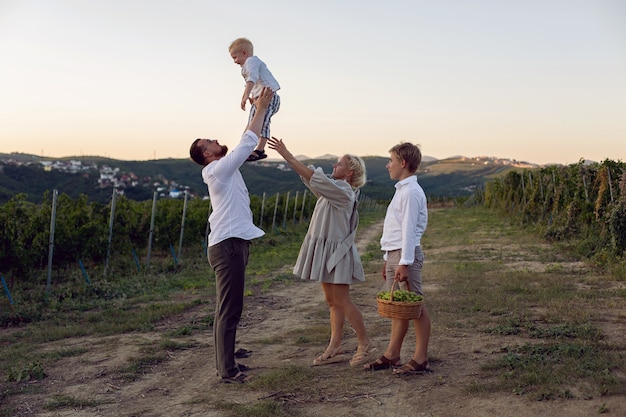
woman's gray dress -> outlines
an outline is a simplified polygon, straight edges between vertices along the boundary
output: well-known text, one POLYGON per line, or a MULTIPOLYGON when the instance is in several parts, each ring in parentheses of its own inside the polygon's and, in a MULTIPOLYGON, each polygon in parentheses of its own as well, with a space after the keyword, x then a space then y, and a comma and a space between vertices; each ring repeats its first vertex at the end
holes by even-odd
POLYGON ((365 281, 364 272, 360 257, 354 241, 358 223, 357 196, 350 185, 345 181, 328 178, 321 168, 316 168, 312 178, 308 182, 302 177, 303 182, 318 199, 312 216, 308 230, 303 242, 294 268, 293 273, 301 278, 336 284, 352 284, 355 280, 365 281))

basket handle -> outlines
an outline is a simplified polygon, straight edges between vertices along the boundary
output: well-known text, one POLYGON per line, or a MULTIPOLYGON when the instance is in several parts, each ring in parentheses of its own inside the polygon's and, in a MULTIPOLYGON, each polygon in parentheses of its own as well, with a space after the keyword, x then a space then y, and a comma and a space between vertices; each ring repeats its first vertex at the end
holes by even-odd
MULTIPOLYGON (((398 289, 400 289, 399 284, 400 281, 394 279, 394 281, 391 287, 390 292, 390 301, 394 301, 393 300, 394 287, 396 286, 396 284, 398 285, 398 289)), ((407 290, 411 291, 410 290, 410 287, 408 279, 407 281, 405 281, 407 286, 407 290)))

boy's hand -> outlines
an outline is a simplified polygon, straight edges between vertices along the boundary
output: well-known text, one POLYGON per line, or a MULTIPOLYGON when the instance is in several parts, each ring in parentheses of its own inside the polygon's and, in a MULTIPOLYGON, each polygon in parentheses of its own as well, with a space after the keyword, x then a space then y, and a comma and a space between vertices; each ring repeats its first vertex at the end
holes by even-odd
POLYGON ((402 282, 403 281, 407 281, 409 277, 407 265, 399 265, 395 272, 394 280, 402 282))
POLYGON ((386 281, 386 260, 383 264, 382 271, 382 277, 383 281, 387 282, 386 281))
MULTIPOLYGON (((245 111, 246 109, 246 103, 248 100, 248 98, 244 97, 241 102, 241 109, 245 111)), ((252 105, 252 102, 251 103, 252 105)))

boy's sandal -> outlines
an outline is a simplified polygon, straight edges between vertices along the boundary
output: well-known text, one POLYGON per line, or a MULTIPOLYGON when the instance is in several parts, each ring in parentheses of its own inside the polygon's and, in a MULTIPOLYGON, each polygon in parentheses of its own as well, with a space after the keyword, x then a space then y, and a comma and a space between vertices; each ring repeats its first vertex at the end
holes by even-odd
POLYGON ((251 376, 249 376, 242 372, 238 372, 238 373, 231 377, 221 377, 220 382, 225 383, 243 383, 248 382, 251 378, 251 376))
POLYGON ((362 364, 368 360, 371 356, 377 349, 373 347, 373 343, 371 342, 365 347, 360 347, 362 346, 357 347, 357 350, 355 354, 349 362, 351 366, 356 366, 362 364))
POLYGON ((375 371, 381 370, 388 369, 392 367, 396 367, 400 365, 400 357, 395 358, 393 359, 389 359, 383 355, 375 361, 368 364, 364 365, 364 370, 368 370, 375 371))
POLYGON ((408 363, 406 363, 401 367, 393 370, 393 373, 397 375, 406 375, 423 374, 427 373, 432 372, 429 366, 428 361, 422 362, 424 363, 419 364, 415 361, 411 359, 408 363))
POLYGON ((262 150, 254 150, 252 154, 248 157, 246 161, 251 162, 261 160, 267 158, 267 154, 262 150))

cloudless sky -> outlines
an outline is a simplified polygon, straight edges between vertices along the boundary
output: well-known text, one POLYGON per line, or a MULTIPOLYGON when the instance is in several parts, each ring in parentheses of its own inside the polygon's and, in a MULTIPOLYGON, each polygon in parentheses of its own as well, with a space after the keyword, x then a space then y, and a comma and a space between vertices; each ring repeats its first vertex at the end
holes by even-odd
POLYGON ((265 61, 280 83, 281 109, 272 121, 272 135, 283 138, 292 152, 313 157, 328 153, 388 156, 388 149, 402 140, 420 144, 424 154, 439 158, 454 156, 494 156, 538 163, 575 163, 581 159, 626 161, 626 0, 319 0, 315 1, 133 0, 0 0, 0 153, 21 152, 50 157, 96 155, 132 160, 188 157, 189 144, 197 137, 214 138, 232 147, 238 142, 249 115, 239 107, 244 81, 228 53, 228 44, 237 37, 248 37, 255 45, 255 54, 265 61))

